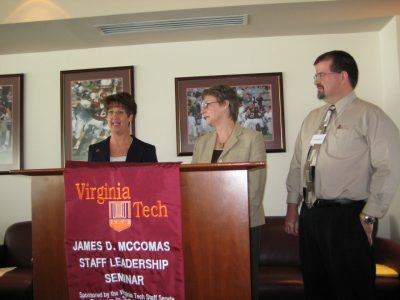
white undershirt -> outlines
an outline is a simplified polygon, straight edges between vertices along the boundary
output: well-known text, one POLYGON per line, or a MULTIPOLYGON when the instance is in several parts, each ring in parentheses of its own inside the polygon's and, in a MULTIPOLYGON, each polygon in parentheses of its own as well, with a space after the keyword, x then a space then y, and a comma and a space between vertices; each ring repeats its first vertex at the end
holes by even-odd
POLYGON ((125 162, 126 160, 126 156, 110 156, 110 162, 125 162))

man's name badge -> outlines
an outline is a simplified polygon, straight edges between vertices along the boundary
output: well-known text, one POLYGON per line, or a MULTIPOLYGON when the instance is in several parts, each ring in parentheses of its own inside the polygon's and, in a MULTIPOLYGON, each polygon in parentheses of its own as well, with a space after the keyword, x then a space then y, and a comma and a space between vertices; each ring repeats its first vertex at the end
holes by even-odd
POLYGON ((312 138, 310 143, 311 145, 322 144, 326 136, 326 134, 314 134, 312 138))

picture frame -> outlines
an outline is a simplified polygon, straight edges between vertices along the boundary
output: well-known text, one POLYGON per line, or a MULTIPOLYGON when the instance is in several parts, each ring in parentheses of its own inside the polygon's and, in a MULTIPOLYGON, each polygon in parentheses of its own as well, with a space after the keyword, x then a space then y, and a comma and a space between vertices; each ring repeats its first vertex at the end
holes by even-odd
MULTIPOLYGON (((110 134, 107 124, 106 117, 106 112, 104 106, 104 100, 108 95, 120 92, 127 92, 134 96, 134 66, 123 66, 119 67, 114 67, 90 69, 60 71, 61 87, 61 97, 62 159, 62 168, 67 160, 83 161, 87 161, 89 145, 96 143, 107 138, 110 134)), ((134 120, 131 124, 131 134, 134 134, 135 129, 134 120)))
POLYGON ((188 156, 192 155, 195 142, 198 137, 211 131, 214 129, 207 124, 201 115, 201 94, 203 90, 212 86, 220 84, 225 84, 231 86, 236 89, 238 95, 241 103, 239 110, 238 121, 242 127, 255 129, 263 133, 266 150, 269 153, 286 151, 285 134, 282 72, 266 73, 189 77, 175 78, 176 120, 177 152, 177 156, 188 156))
POLYGON ((24 74, 11 74, 9 75, 0 75, 0 174, 8 174, 10 170, 19 170, 23 169, 23 120, 24 74))

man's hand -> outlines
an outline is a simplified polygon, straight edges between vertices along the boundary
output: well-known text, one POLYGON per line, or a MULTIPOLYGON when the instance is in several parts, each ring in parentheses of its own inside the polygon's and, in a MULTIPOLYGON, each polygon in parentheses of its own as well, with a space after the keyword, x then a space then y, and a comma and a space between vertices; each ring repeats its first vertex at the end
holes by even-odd
POLYGON ((367 224, 361 219, 360 221, 363 227, 368 239, 370 246, 372 246, 373 242, 373 240, 372 236, 374 224, 367 224))
POLYGON ((286 233, 297 236, 298 234, 298 204, 288 203, 287 206, 287 211, 285 221, 284 229, 286 233))

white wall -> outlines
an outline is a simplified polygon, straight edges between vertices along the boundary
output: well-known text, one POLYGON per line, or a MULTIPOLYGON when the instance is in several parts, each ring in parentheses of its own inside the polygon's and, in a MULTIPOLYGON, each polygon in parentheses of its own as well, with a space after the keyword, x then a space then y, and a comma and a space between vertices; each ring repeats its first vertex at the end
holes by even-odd
MULTIPOLYGON (((130 65, 135 66, 135 92, 138 109, 136 124, 136 133, 139 138, 156 145, 159 161, 179 161, 190 162, 191 157, 176 157, 175 100, 174 77, 251 73, 283 72, 284 100, 287 152, 268 154, 268 174, 266 194, 264 199, 266 215, 284 215, 286 206, 285 201, 286 195, 285 182, 296 136, 303 118, 311 109, 320 105, 316 97, 312 77, 314 73, 313 62, 318 55, 326 51, 337 49, 349 51, 356 59, 359 65, 361 76, 357 91, 361 97, 383 107, 383 84, 381 80, 382 71, 379 33, 358 33, 350 34, 260 38, 190 42, 119 47, 0 56, 0 74, 25 73, 25 113, 24 124, 25 168, 29 169, 61 167, 60 87, 60 70, 66 70, 130 65)), ((0 241, 7 224, 28 217, 27 212, 30 208, 29 181, 11 176, 0 176, 0 221, 0 241), (6 211, 21 212, 11 215, 6 211)))
MULTIPOLYGON (((400 126, 400 107, 399 103, 400 95, 400 17, 398 16, 392 19, 379 34, 381 51, 382 69, 383 101, 383 108, 394 121, 399 128, 400 126)), ((388 232, 390 236, 400 241, 400 188, 399 188, 392 205, 389 210, 385 219, 385 223, 381 222, 380 229, 382 231, 388 232)))
POLYGON ((16 222, 31 220, 31 203, 30 199, 31 195, 31 191, 30 178, 25 176, 15 176, 1 175, 0 178, 0 244, 3 244, 5 230, 6 230, 8 226, 16 222))

